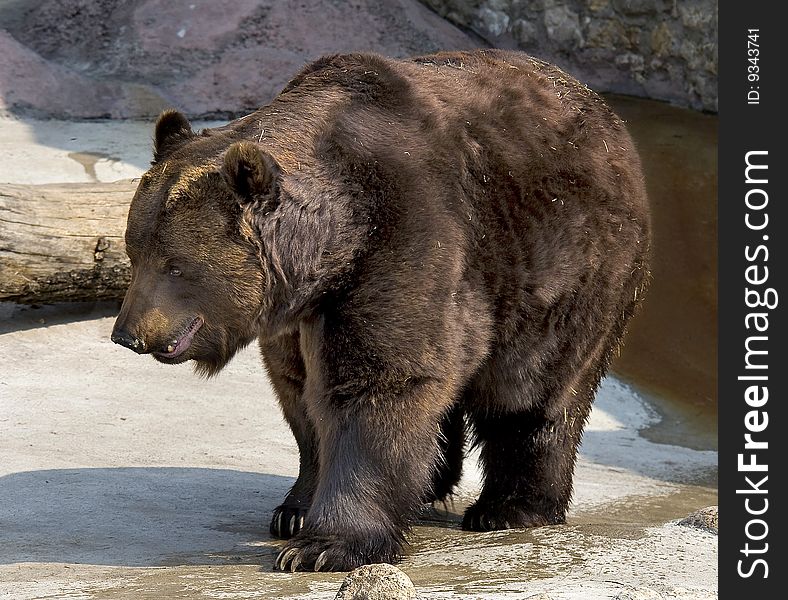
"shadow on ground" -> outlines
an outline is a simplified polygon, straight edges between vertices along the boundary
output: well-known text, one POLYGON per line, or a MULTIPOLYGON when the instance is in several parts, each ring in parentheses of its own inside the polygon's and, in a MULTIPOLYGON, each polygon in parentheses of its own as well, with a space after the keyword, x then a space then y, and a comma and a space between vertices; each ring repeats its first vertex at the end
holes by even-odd
POLYGON ((96 301, 94 302, 76 302, 39 305, 23 305, 10 302, 0 302, 0 335, 14 332, 45 328, 49 326, 109 317, 116 317, 120 310, 121 301, 96 301))
POLYGON ((141 468, 95 468, 20 472, 0 477, 0 526, 3 542, 0 546, 0 564, 27 562, 56 562, 100 565, 151 566, 182 564, 267 564, 278 549, 267 530, 271 511, 295 481, 290 477, 223 469, 189 468, 141 468))

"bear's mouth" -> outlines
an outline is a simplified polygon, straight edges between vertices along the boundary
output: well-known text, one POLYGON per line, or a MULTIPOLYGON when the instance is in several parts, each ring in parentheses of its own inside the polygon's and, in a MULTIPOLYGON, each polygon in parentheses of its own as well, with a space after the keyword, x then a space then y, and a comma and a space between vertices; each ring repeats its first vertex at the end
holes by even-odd
POLYGON ((188 326, 184 329, 182 333, 169 342, 166 347, 161 350, 152 353, 158 358, 173 359, 183 354, 189 348, 196 333, 204 323, 202 317, 195 317, 188 326))

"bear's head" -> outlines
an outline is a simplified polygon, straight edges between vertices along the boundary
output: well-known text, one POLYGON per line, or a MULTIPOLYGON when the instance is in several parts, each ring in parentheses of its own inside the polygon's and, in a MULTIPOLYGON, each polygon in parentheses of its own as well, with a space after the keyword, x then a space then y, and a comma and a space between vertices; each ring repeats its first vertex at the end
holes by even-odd
POLYGON ((234 140, 229 133, 195 135, 186 117, 175 111, 166 111, 157 120, 154 138, 154 162, 141 180, 130 207, 125 238, 132 269, 131 282, 112 333, 112 340, 139 353, 149 353, 163 363, 179 363, 193 358, 200 373, 211 375, 219 371, 237 351, 256 337, 266 298, 267 276, 263 265, 261 242, 254 228, 254 218, 273 209, 278 201, 280 172, 275 160, 255 144, 234 140))

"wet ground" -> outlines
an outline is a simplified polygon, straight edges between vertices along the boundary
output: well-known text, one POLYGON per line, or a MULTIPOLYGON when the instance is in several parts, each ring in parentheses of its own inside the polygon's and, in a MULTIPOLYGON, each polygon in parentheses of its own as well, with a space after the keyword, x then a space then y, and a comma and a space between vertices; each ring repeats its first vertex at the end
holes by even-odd
MULTIPOLYGON (((296 447, 280 415, 253 348, 242 352, 220 377, 207 381, 195 377, 186 366, 171 368, 114 346, 108 339, 116 304, 18 309, 6 307, 0 330, 3 352, 13 352, 14 361, 4 364, 0 387, 0 520, 3 542, 0 546, 0 597, 149 598, 292 598, 331 600, 342 575, 273 573, 272 563, 282 544, 268 536, 267 519, 297 475, 296 447)), ((638 433, 660 417, 632 388, 611 377, 604 382, 586 432, 576 473, 574 502, 567 526, 478 534, 459 530, 460 514, 479 492, 480 476, 472 455, 454 505, 428 513, 409 536, 410 547, 401 566, 427 598, 525 598, 545 591, 555 599, 613 598, 624 589, 650 587, 680 598, 713 598, 716 590, 716 535, 668 523, 715 502, 716 453, 652 442, 638 433)))
MULTIPOLYGON (((0 305, 0 570, 0 598, 275 598, 332 599, 342 575, 273 573, 269 570, 280 545, 267 534, 267 516, 293 481, 298 463, 295 445, 282 420, 253 349, 241 354, 219 378, 207 382, 192 375, 188 367, 168 368, 113 346, 108 339, 116 304, 31 308, 0 305)), ((647 101, 616 97, 612 101, 638 141, 654 209, 653 283, 644 310, 633 322, 613 376, 604 382, 586 433, 576 476, 576 495, 567 526, 472 535, 459 530, 458 517, 477 492, 481 481, 472 456, 455 505, 426 516, 409 537, 410 547, 402 566, 426 598, 527 598, 548 592, 553 599, 614 598, 629 589, 651 589, 657 597, 716 598, 717 536, 669 523, 716 501, 716 118, 647 101)), ((0 182, 89 181, 138 176, 149 161, 150 125, 129 122, 77 123, 51 121, 0 122, 0 182)))

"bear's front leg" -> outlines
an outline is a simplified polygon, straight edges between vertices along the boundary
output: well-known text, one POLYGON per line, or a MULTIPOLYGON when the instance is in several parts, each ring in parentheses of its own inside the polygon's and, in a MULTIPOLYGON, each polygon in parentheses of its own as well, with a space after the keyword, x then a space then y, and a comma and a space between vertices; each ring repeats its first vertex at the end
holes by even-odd
POLYGON ((310 510, 300 533, 290 541, 277 558, 275 567, 284 570, 347 571, 364 564, 396 561, 400 554, 406 530, 420 505, 432 474, 438 449, 436 436, 443 410, 441 399, 447 397, 438 380, 411 378, 397 380, 381 378, 360 386, 348 384, 324 390, 313 390, 311 409, 319 440, 320 475, 310 510))
POLYGON ((279 401, 284 416, 294 435, 298 446, 300 459, 299 476, 281 504, 274 509, 269 529, 273 536, 284 539, 289 539, 299 532, 303 526, 311 504, 317 482, 318 465, 317 456, 317 438, 303 399, 305 376, 305 369, 299 347, 299 333, 279 337, 272 340, 261 339, 260 345, 265 365, 279 401))

